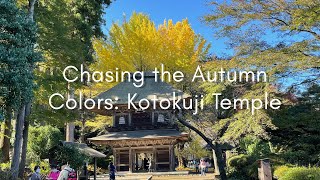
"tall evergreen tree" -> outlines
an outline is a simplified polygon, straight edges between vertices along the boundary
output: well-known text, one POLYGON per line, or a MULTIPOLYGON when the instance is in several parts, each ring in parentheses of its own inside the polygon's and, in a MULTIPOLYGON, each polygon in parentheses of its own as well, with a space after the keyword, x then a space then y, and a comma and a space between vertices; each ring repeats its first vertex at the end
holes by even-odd
POLYGON ((9 108, 7 117, 11 116, 12 111, 17 112, 16 130, 15 135, 14 151, 11 165, 12 177, 13 179, 17 179, 20 160, 23 124, 25 111, 25 105, 32 98, 34 83, 33 69, 36 63, 41 59, 39 53, 35 51, 36 35, 36 27, 27 14, 18 8, 15 1, 11 0, 8 1, 2 0, 0 2, 1 10, 1 33, 0 40, 1 44, 0 49, 1 64, 0 79, 4 102, 8 110, 9 108))
MULTIPOLYGON (((86 64, 92 61, 92 51, 91 38, 102 36, 102 32, 100 27, 103 22, 102 16, 104 7, 109 5, 111 1, 107 0, 94 0, 96 1, 82 0, 73 1, 59 0, 46 1, 44 0, 28 0, 27 3, 23 0, 19 0, 18 3, 21 7, 27 7, 30 18, 35 20, 39 28, 39 32, 38 45, 45 57, 46 61, 39 64, 39 68, 36 70, 37 78, 37 83, 39 87, 35 92, 35 97, 33 100, 33 109, 31 118, 26 119, 23 134, 23 146, 22 153, 19 176, 22 177, 24 170, 25 163, 29 121, 32 120, 40 121, 61 126, 67 121, 74 121, 77 117, 78 112, 58 111, 51 110, 48 105, 48 96, 55 92, 59 92, 69 94, 71 88, 64 80, 61 75, 62 69, 69 65, 79 66, 82 63, 86 64)), ((67 132, 74 132, 72 123, 68 123, 67 132)), ((82 86, 76 83, 71 89, 76 89, 82 86)), ((28 105, 25 113, 30 113, 30 102, 28 105)))

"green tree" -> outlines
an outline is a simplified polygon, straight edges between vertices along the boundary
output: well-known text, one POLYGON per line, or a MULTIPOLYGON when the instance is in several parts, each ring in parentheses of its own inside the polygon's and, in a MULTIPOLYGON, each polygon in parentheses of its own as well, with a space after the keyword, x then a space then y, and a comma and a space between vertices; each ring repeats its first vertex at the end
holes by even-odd
POLYGON ((300 94, 300 96, 296 97, 291 94, 285 94, 294 100, 289 102, 291 103, 286 103, 283 108, 275 112, 271 112, 271 116, 273 117, 273 122, 278 128, 277 130, 271 131, 272 138, 271 139, 272 143, 279 149, 283 150, 279 155, 287 162, 292 164, 305 165, 303 166, 314 165, 318 165, 320 162, 319 146, 320 140, 319 121, 320 113, 319 108, 320 110, 319 104, 320 86, 317 84, 313 84, 305 91, 300 94))
POLYGON ((7 117, 9 121, 13 110, 18 112, 17 117, 14 150, 11 166, 11 170, 13 174, 13 179, 17 178, 20 158, 22 133, 26 107, 25 105, 32 97, 33 85, 34 87, 33 79, 33 68, 40 59, 39 53, 35 50, 36 36, 36 27, 27 14, 22 11, 16 6, 15 1, 0 1, 2 11, 1 12, 2 21, 1 48, 1 79, 0 79, 3 91, 3 97, 8 113, 7 117))
POLYGON ((48 152, 63 140, 63 135, 58 128, 57 128, 47 125, 48 126, 32 127, 30 128, 28 138, 29 139, 27 149, 28 157, 31 161, 32 162, 40 162, 41 159, 48 159, 49 157, 48 152))
MULTIPOLYGON (((183 157, 183 158, 187 159, 191 157, 195 159, 199 159, 207 157, 210 157, 211 155, 210 151, 208 151, 205 147, 204 149, 204 144, 201 143, 201 140, 199 136, 195 135, 194 136, 191 141, 186 143, 180 148, 180 146, 177 146, 175 150, 175 154, 179 157, 177 158, 180 159, 179 156, 183 157)), ((181 162, 179 162, 179 166, 182 166, 183 163, 181 162)), ((180 160, 182 161, 182 159, 180 160)))
MULTIPOLYGON (((283 78, 294 77, 295 73, 302 73, 309 77, 295 84, 301 84, 307 82, 317 82, 319 70, 319 55, 315 52, 319 51, 319 20, 317 14, 319 10, 319 1, 246 1, 234 0, 229 2, 219 3, 212 2, 213 12, 203 18, 205 22, 218 30, 217 36, 230 38, 230 46, 235 49, 235 55, 229 60, 214 60, 205 65, 207 70, 213 71, 220 67, 224 67, 227 70, 265 70, 269 76, 269 83, 204 83, 202 86, 204 91, 209 94, 217 92, 223 92, 224 96, 229 98, 242 97, 254 97, 261 98, 265 92, 269 92, 274 97, 280 93, 271 83, 279 83, 279 78, 283 78), (271 44, 264 38, 266 33, 270 36, 270 32, 276 33, 281 41, 275 44, 271 44)), ((236 141, 247 135, 253 135, 264 139, 270 138, 268 130, 276 128, 268 111, 260 110, 253 117, 247 110, 233 111, 234 110, 213 111, 209 109, 209 113, 210 117, 204 116, 200 118, 203 122, 195 121, 190 121, 189 126, 199 133, 210 144, 212 139, 218 147, 220 141, 236 141), (209 131, 207 127, 213 127, 209 131)), ((206 101, 209 105, 215 100, 210 96, 206 96, 206 101)))
POLYGON ((103 9, 112 2, 109 0, 97 0, 93 1, 87 0, 72 1, 62 0, 55 0, 51 1, 39 0, 38 4, 35 9, 37 15, 36 20, 39 27, 39 46, 46 58, 46 62, 39 64, 40 67, 37 72, 38 77, 37 82, 39 86, 36 92, 35 99, 33 105, 35 108, 31 116, 34 121, 44 121, 49 124, 62 126, 68 121, 67 132, 72 131, 73 121, 81 119, 84 122, 84 116, 78 116, 85 112, 69 111, 67 109, 53 110, 48 103, 48 97, 57 92, 68 95, 75 94, 76 97, 79 91, 88 89, 87 83, 75 83, 69 84, 63 79, 62 74, 63 69, 70 65, 80 67, 80 64, 84 64, 86 68, 92 61, 93 57, 92 38, 103 36, 101 26, 104 22, 102 16, 104 13, 103 9))
POLYGON ((37 23, 39 27, 39 38, 38 42, 41 50, 45 55, 46 61, 40 64, 40 68, 36 72, 38 76, 37 82, 38 86, 33 106, 36 107, 32 114, 32 119, 36 121, 46 121, 46 123, 62 126, 66 122, 72 121, 79 119, 78 112, 71 112, 65 109, 59 110, 54 110, 48 106, 48 97, 54 93, 58 92, 64 94, 68 94, 71 88, 77 90, 85 87, 80 83, 74 83, 69 86, 62 76, 62 72, 64 68, 70 65, 80 67, 80 64, 89 64, 92 60, 92 55, 93 51, 91 42, 93 37, 98 37, 102 36, 101 25, 104 22, 102 18, 103 12, 103 8, 112 1, 106 0, 91 1, 87 0, 74 1, 58 0, 50 1, 39 0, 38 4, 35 9, 37 23))
MULTIPOLYGON (((217 29, 220 37, 226 37, 230 38, 230 44, 235 50, 236 66, 245 69, 263 69, 267 71, 271 80, 277 80, 281 77, 294 79, 290 85, 298 85, 310 82, 319 82, 319 68, 320 60, 319 55, 320 45, 319 47, 320 35, 319 22, 320 2, 316 0, 298 0, 294 1, 284 0, 275 0, 259 1, 251 0, 247 1, 233 0, 229 2, 219 3, 211 2, 213 12, 205 16, 203 19, 206 23, 217 29)), ((285 82, 290 84, 287 80, 285 82)))
POLYGON ((63 164, 68 164, 73 168, 79 170, 89 158, 86 154, 83 153, 80 149, 75 146, 69 145, 66 145, 62 146, 58 146, 58 147, 55 151, 55 156, 57 161, 63 164))
MULTIPOLYGON (((36 91, 33 103, 33 115, 31 119, 35 121, 49 121, 53 119, 61 119, 61 117, 65 117, 64 121, 76 119, 76 112, 68 113, 64 111, 58 113, 49 109, 47 103, 47 95, 53 92, 64 92, 67 94, 69 91, 66 84, 60 75, 63 68, 67 65, 74 65, 78 66, 82 63, 91 62, 92 48, 91 41, 92 37, 102 35, 100 26, 103 21, 102 19, 103 9, 106 5, 110 4, 110 0, 103 0, 91 1, 87 0, 75 1, 56 0, 54 1, 18 0, 17 3, 22 10, 28 11, 30 20, 33 20, 34 14, 39 28, 38 34, 39 36, 37 43, 39 48, 44 55, 46 62, 38 64, 36 71, 38 88, 36 91), (43 118, 42 114, 47 114, 49 118, 43 118), (58 78, 52 78, 58 76, 51 76, 59 73, 58 78)), ((22 154, 20 168, 20 174, 23 174, 26 154, 26 150, 28 133, 29 121, 25 116, 29 114, 31 105, 30 100, 26 101, 26 115, 20 113, 23 120, 24 118, 24 124, 20 123, 18 127, 22 130, 24 125, 23 136, 23 141, 22 154)), ((62 125, 61 121, 50 122, 62 125)), ((75 84, 74 88, 78 88, 82 84, 75 84)), ((30 70, 33 71, 33 66, 30 70)))

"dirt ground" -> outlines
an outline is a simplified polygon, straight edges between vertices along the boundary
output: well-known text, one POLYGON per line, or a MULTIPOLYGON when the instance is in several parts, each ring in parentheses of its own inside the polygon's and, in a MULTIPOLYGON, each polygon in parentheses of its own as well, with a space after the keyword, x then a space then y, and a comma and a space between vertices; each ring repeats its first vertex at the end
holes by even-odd
MULTIPOLYGON (((201 176, 198 174, 180 175, 166 175, 162 176, 152 175, 146 175, 128 176, 122 176, 116 177, 116 180, 213 180, 214 178, 214 177, 213 173, 210 173, 205 176, 201 176)), ((97 180, 107 180, 110 179, 106 176, 104 177, 98 176, 97 180)), ((94 178, 89 178, 92 179, 94 178)))
POLYGON ((195 174, 193 175, 187 175, 179 176, 175 175, 169 176, 154 176, 153 175, 152 180, 212 180, 214 179, 214 175, 212 174, 208 174, 205 176, 195 175, 195 174))

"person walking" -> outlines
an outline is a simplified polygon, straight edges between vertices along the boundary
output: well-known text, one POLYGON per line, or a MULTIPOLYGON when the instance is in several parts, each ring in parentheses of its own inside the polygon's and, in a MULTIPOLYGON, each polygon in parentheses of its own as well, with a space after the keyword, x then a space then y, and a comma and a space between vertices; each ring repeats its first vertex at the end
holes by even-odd
POLYGON ((148 172, 153 172, 153 170, 152 163, 153 163, 151 159, 149 159, 148 164, 148 172))
POLYGON ((206 162, 206 165, 205 172, 208 173, 208 169, 210 166, 208 158, 205 162, 206 162))
POLYGON ((47 178, 47 180, 57 180, 59 176, 60 172, 61 171, 57 170, 57 166, 56 165, 52 165, 51 168, 51 170, 47 178))
POLYGON ((61 171, 57 180, 72 180, 77 179, 75 171, 68 165, 66 165, 62 167, 63 170, 61 171))
POLYGON ((206 172, 206 163, 204 159, 201 159, 200 162, 200 166, 201 176, 205 176, 206 174, 205 170, 206 172))
POLYGON ((40 173, 41 169, 40 166, 36 165, 34 168, 34 172, 29 179, 30 180, 41 180, 41 176, 40 173))
POLYGON ((116 169, 114 165, 113 166, 113 162, 110 162, 109 167, 109 179, 111 180, 115 180, 115 175, 116 169))
POLYGON ((195 163, 196 171, 196 173, 200 173, 199 168, 200 164, 197 160, 195 163))

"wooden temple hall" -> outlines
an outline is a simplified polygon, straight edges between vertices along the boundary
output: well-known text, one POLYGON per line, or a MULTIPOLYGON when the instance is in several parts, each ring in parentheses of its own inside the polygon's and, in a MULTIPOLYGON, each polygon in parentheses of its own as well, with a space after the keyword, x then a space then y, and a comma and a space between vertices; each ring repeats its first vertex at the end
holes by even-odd
POLYGON ((128 93, 132 94, 137 93, 138 95, 134 102, 137 103, 140 99, 145 98, 149 99, 155 95, 158 99, 165 98, 173 100, 172 92, 176 92, 176 97, 183 98, 190 98, 190 96, 164 82, 155 82, 153 73, 145 73, 145 83, 143 87, 139 88, 135 87, 131 82, 122 82, 105 92, 98 95, 95 99, 102 99, 111 98, 117 100, 114 104, 114 107, 119 107, 112 110, 101 110, 95 109, 93 111, 102 115, 113 117, 113 126, 107 128, 108 132, 107 134, 87 139, 93 144, 110 146, 113 149, 114 163, 118 171, 122 171, 137 172, 150 170, 151 171, 173 171, 175 167, 174 145, 179 142, 188 140, 188 134, 179 131, 175 122, 175 117, 172 109, 168 110, 155 109, 139 110, 128 109, 128 93))

